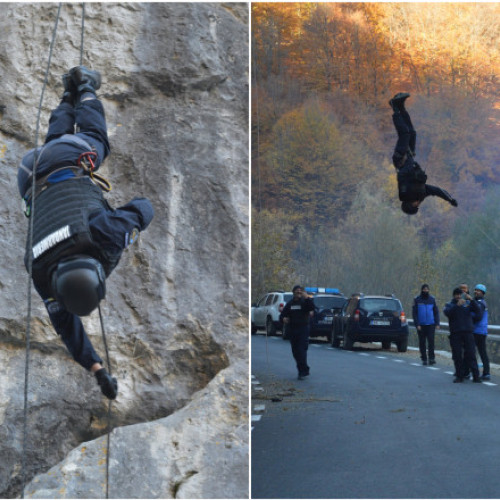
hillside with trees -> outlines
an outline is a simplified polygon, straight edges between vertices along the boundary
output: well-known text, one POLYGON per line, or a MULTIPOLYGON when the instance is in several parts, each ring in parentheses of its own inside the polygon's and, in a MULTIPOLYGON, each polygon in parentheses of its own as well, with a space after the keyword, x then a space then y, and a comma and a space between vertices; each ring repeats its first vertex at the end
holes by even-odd
POLYGON ((296 281, 306 285, 337 286, 344 292, 397 293, 407 310, 423 282, 429 283, 441 306, 449 299, 454 286, 465 279, 471 287, 480 282, 486 283, 492 319, 500 322, 500 308, 494 305, 500 293, 500 145, 500 4, 488 3, 254 3, 252 13, 252 299, 273 288, 289 289, 296 281), (428 173, 428 183, 448 190, 460 203, 457 209, 434 197, 426 199, 417 216, 406 216, 400 209, 395 171, 391 159, 396 137, 388 101, 398 90, 411 92, 407 105, 417 132, 417 160, 428 173))

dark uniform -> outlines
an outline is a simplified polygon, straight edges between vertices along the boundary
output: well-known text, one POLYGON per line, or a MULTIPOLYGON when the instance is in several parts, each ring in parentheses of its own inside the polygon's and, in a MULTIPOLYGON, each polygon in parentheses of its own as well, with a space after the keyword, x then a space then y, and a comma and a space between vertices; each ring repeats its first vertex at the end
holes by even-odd
POLYGON ((459 382, 463 381, 464 375, 464 364, 472 371, 474 382, 480 382, 479 372, 475 352, 475 346, 473 334, 474 327, 473 320, 473 315, 479 315, 481 310, 476 300, 467 301, 462 305, 458 305, 458 301, 455 297, 452 301, 446 304, 443 312, 449 318, 450 338, 450 343, 452 351, 452 357, 454 362, 456 373, 455 381, 459 382))
POLYGON ((281 320, 284 318, 289 318, 289 322, 287 326, 289 329, 292 352, 297 366, 299 377, 303 377, 309 375, 310 368, 307 364, 307 356, 309 333, 309 324, 310 312, 314 310, 314 304, 311 299, 302 297, 298 300, 292 298, 284 307, 280 316, 281 320))
MULTIPOLYGON (((45 303, 51 322, 75 360, 88 371, 94 363, 103 363, 91 343, 78 316, 69 312, 54 298, 49 277, 60 260, 76 253, 93 256, 102 264, 107 277, 117 264, 123 251, 133 240, 138 231, 146 229, 154 215, 152 204, 146 198, 137 198, 114 211, 105 200, 100 190, 77 164, 81 153, 94 152, 95 171, 108 155, 110 150, 103 106, 95 96, 90 93, 88 99, 81 99, 75 109, 69 102, 62 102, 51 114, 48 131, 44 145, 38 149, 36 176, 37 180, 33 244, 33 280, 35 288, 45 303)), ((24 156, 18 171, 18 183, 19 191, 29 210, 31 199, 32 174, 35 151, 31 150, 24 156)), ((24 261, 28 262, 28 250, 24 261)))
MULTIPOLYGON (((447 191, 438 187, 426 184, 427 178, 426 174, 420 166, 414 159, 416 148, 416 131, 413 126, 408 112, 404 107, 404 99, 410 95, 402 94, 389 101, 394 111, 392 118, 398 137, 393 156, 393 163, 397 171, 398 193, 404 211, 405 205, 416 201, 421 202, 428 196, 437 196, 457 207, 457 203, 447 191)), ((415 208, 411 213, 415 213, 419 208, 415 208)))

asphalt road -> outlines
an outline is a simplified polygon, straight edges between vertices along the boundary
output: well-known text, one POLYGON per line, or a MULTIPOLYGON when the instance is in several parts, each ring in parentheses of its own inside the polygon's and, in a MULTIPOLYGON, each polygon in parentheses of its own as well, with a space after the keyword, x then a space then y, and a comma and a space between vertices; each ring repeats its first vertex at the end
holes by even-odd
POLYGON ((423 367, 416 352, 400 353, 369 349, 359 349, 353 352, 333 349, 326 344, 312 344, 309 349, 310 378, 298 381, 289 342, 277 337, 254 335, 252 339, 252 416, 251 446, 252 454, 252 498, 500 498, 500 384, 500 373, 493 369, 491 383, 476 384, 469 382, 454 385, 452 360, 438 355, 436 366, 423 367))

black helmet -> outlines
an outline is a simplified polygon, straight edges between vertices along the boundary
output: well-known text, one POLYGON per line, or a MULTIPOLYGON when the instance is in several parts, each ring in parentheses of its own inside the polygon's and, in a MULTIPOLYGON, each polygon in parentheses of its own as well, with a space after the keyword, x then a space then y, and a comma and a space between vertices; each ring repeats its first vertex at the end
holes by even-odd
POLYGON ((102 266, 96 259, 83 255, 78 255, 62 261, 61 261, 55 270, 52 274, 52 291, 56 300, 68 311, 79 316, 84 316, 88 315, 97 307, 99 303, 105 296, 105 274, 102 266))
POLYGON ((404 201, 401 204, 401 208, 403 212, 407 214, 412 215, 417 213, 420 207, 412 205, 412 202, 404 201))

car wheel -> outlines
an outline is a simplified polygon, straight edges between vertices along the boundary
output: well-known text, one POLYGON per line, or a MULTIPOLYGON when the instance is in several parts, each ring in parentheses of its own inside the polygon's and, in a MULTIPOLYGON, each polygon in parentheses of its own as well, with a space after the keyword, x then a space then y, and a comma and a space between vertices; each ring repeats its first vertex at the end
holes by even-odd
POLYGON ((399 352, 407 352, 408 342, 408 337, 406 336, 407 337, 403 338, 396 343, 398 351, 399 352))
POLYGON ((251 333, 252 335, 256 334, 257 330, 257 328, 255 324, 253 323, 251 323, 251 333))
POLYGON ((353 343, 354 343, 350 337, 348 335, 347 328, 344 332, 343 339, 343 349, 346 350, 352 350, 353 348, 353 343))
POLYGON ((276 334, 276 328, 273 321, 271 317, 267 317, 266 324, 266 332, 268 336, 275 336, 276 334))
POLYGON ((382 341, 382 349, 387 350, 391 348, 391 341, 382 341))

